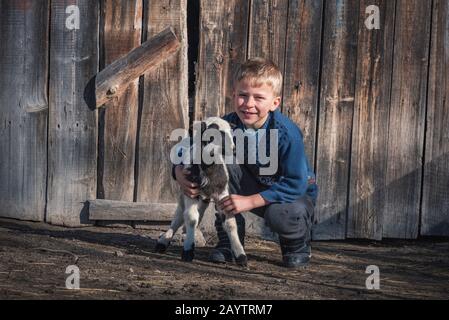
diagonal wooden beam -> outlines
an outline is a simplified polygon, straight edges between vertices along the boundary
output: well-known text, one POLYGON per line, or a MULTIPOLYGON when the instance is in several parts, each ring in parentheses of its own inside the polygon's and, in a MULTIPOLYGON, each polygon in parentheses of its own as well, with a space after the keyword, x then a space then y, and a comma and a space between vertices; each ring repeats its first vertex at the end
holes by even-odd
POLYGON ((91 79, 84 92, 84 97, 89 107, 93 110, 101 107, 121 94, 128 88, 129 84, 143 74, 155 68, 170 57, 179 50, 181 44, 171 27, 169 27, 164 30, 127 54, 127 55, 113 62, 91 79))

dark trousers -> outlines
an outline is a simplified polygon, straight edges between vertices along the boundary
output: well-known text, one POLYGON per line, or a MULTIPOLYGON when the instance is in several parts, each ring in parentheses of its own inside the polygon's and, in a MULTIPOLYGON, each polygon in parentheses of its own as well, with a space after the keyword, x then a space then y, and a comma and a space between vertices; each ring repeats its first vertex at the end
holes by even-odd
MULTIPOLYGON (((279 235, 281 242, 308 245, 311 239, 311 231, 313 223, 315 203, 312 197, 304 195, 292 203, 275 203, 262 207, 254 209, 251 212, 265 219, 265 223, 271 230, 279 235)), ((268 187, 260 183, 251 172, 246 165, 231 164, 227 165, 230 181, 230 193, 246 196, 255 194, 266 190, 268 187)), ((244 218, 241 214, 235 216, 238 224, 244 224, 244 218)))

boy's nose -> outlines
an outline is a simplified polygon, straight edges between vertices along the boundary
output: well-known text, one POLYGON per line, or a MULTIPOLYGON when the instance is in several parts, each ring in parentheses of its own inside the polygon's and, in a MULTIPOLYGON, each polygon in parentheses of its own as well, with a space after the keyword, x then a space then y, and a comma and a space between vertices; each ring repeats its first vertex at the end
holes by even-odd
POLYGON ((246 101, 246 106, 250 107, 254 107, 255 103, 255 99, 253 97, 249 96, 246 101))

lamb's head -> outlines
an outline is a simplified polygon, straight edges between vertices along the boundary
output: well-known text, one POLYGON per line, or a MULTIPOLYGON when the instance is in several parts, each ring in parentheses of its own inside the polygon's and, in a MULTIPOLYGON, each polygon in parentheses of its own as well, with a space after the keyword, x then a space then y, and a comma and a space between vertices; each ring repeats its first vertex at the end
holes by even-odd
POLYGON ((212 181, 216 184, 224 187, 225 181, 220 181, 227 178, 223 167, 225 163, 226 157, 232 157, 234 153, 235 147, 233 140, 232 130, 230 124, 226 121, 217 117, 211 117, 201 122, 201 130, 199 130, 194 134, 201 134, 201 139, 193 139, 193 141, 201 141, 201 154, 201 164, 192 165, 190 169, 192 173, 192 180, 200 185, 200 188, 204 188, 209 185, 212 181))
POLYGON ((232 155, 235 149, 233 138, 232 130, 230 124, 226 121, 220 118, 216 117, 210 117, 203 122, 202 129, 203 144, 203 148, 207 148, 209 146, 212 156, 214 152, 217 152, 223 157, 227 155, 232 155))

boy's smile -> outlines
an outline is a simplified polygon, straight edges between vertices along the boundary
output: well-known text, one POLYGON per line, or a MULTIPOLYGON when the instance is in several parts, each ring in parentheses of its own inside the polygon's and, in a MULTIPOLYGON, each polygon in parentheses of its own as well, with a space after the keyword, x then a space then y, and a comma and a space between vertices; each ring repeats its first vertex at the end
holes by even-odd
POLYGON ((237 114, 240 119, 247 128, 258 129, 262 127, 268 117, 270 111, 274 111, 280 104, 281 98, 276 96, 275 95, 271 86, 264 83, 259 86, 254 86, 252 82, 244 79, 236 83, 234 90, 234 107, 237 114))

